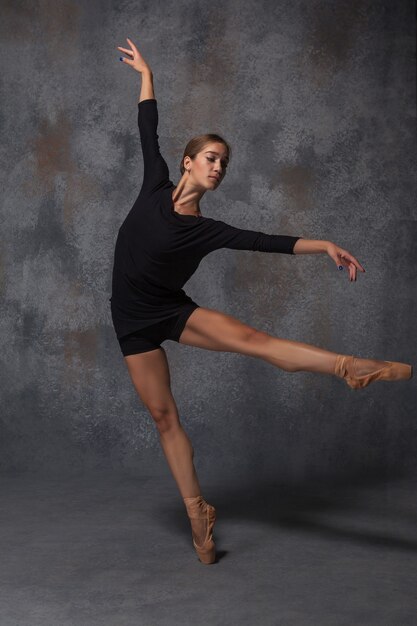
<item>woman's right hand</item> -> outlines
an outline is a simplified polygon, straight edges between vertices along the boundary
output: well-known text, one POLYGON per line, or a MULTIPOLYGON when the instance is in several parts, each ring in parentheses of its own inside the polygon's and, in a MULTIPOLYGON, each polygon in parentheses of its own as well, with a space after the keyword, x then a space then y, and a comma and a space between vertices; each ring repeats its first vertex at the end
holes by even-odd
POLYGON ((117 49, 129 55, 129 58, 120 57, 123 62, 129 65, 134 69, 140 73, 147 72, 151 73, 151 69, 142 56, 139 52, 137 48, 132 41, 128 38, 126 38, 128 42, 131 47, 131 50, 124 48, 118 46, 117 49))

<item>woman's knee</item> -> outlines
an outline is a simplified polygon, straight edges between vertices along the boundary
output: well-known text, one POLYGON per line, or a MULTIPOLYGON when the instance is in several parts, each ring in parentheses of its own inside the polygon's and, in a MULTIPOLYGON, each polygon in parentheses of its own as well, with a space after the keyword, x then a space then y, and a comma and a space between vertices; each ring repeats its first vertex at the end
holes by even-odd
POLYGON ((165 434, 171 432, 179 427, 179 417, 175 407, 171 406, 164 406, 151 404, 147 404, 147 408, 160 434, 165 434))
POLYGON ((243 343, 243 347, 242 352, 248 355, 258 357, 264 357, 268 352, 273 341, 274 341, 274 337, 263 331, 255 329, 251 329, 247 334, 243 343))

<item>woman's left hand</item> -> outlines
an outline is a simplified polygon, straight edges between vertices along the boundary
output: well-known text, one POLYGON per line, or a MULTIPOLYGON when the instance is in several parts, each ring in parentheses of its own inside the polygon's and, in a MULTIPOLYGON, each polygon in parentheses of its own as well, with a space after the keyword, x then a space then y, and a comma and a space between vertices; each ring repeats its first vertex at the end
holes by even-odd
POLYGON ((342 248, 331 242, 328 242, 326 249, 327 254, 334 260, 339 269, 343 269, 343 267, 347 267, 349 274, 349 281, 356 281, 357 277, 357 269, 365 273, 365 270, 355 257, 346 250, 342 248))

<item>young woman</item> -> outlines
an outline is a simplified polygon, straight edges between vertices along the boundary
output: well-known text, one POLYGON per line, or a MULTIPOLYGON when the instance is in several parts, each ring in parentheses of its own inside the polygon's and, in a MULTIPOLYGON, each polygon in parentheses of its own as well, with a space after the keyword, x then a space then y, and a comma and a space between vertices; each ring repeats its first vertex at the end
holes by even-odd
POLYGON ((193 544, 202 563, 215 562, 215 546, 212 533, 215 520, 215 508, 203 499, 193 461, 194 449, 180 422, 170 385, 170 374, 166 354, 160 343, 167 340, 216 351, 234 352, 260 358, 288 372, 311 371, 334 375, 343 379, 353 389, 363 388, 373 381, 408 379, 412 378, 412 366, 405 364, 336 354, 309 344, 278 338, 249 326, 229 315, 199 306, 182 289, 205 255, 217 249, 224 248, 293 254, 327 253, 340 269, 346 266, 350 281, 356 281, 357 270, 366 272, 359 262, 346 250, 329 241, 308 239, 285 235, 270 235, 257 231, 243 230, 202 215, 199 203, 206 191, 217 189, 226 174, 230 153, 229 143, 215 133, 196 137, 187 144, 180 166, 181 178, 176 186, 171 182, 167 165, 160 152, 157 133, 158 115, 151 70, 131 40, 127 39, 131 49, 117 48, 128 56, 119 59, 141 74, 142 79, 138 110, 138 123, 144 162, 143 183, 138 197, 119 230, 115 248, 112 282, 111 310, 114 327, 133 385, 155 422, 163 450, 182 497, 190 520, 193 544))

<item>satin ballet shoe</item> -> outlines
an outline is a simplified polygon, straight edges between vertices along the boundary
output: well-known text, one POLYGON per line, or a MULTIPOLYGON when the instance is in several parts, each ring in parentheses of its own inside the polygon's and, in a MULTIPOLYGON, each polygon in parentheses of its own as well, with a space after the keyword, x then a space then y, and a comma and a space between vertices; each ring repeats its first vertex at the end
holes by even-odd
POLYGON ((413 369, 411 365, 398 362, 384 361, 385 365, 368 374, 357 376, 355 373, 355 360, 361 360, 356 357, 344 355, 338 355, 336 360, 335 371, 335 375, 345 380, 348 385, 354 389, 363 388, 377 380, 389 381, 406 380, 413 378, 413 369))
POLYGON ((190 520, 197 519, 206 519, 206 533, 204 541, 202 545, 197 545, 193 535, 193 545, 201 562, 206 564, 210 564, 214 563, 216 556, 216 552, 215 545, 212 534, 214 524, 216 520, 216 515, 215 508, 206 502, 200 494, 200 496, 183 498, 190 520))

